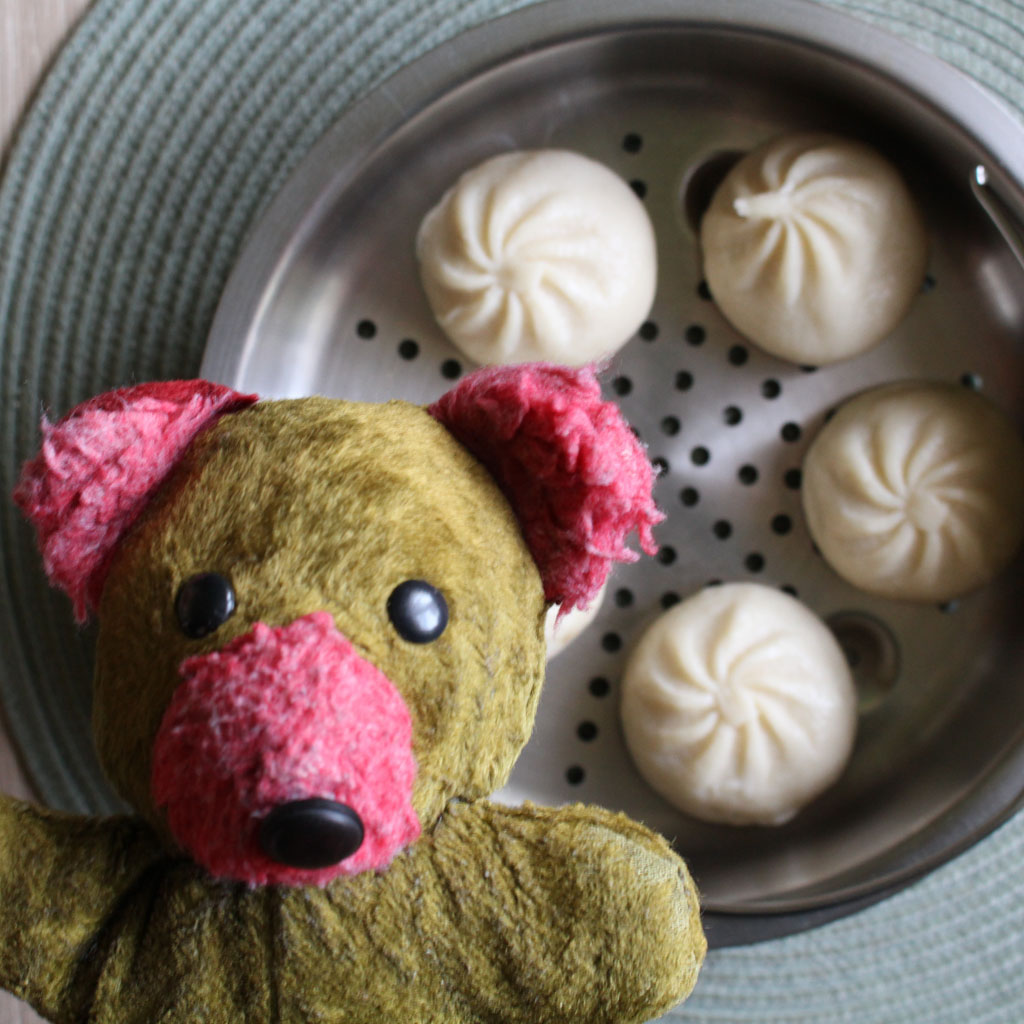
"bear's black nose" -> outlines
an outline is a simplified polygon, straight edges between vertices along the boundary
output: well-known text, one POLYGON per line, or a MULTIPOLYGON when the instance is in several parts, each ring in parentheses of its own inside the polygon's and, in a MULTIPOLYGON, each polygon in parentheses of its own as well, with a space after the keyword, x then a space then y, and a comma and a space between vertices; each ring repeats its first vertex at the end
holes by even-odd
POLYGON ((260 846, 267 856, 278 863, 301 869, 319 869, 333 866, 356 852, 363 842, 364 830, 362 822, 355 810, 345 804, 324 798, 311 798, 286 803, 275 807, 262 822, 259 833, 260 846))

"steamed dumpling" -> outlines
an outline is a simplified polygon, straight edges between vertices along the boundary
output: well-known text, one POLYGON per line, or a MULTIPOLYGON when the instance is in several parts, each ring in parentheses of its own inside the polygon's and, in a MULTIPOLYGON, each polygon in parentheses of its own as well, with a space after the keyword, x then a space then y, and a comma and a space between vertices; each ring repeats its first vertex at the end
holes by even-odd
POLYGON ((547 660, 551 660, 572 644, 592 623, 600 610, 608 585, 607 579, 586 608, 573 607, 563 615, 559 614, 561 606, 556 604, 549 606, 545 619, 545 635, 547 660))
POLYGON ((630 657, 624 677, 621 716, 626 742, 639 771, 654 789, 680 810, 707 821, 730 824, 781 825, 839 777, 850 755, 856 728, 856 695, 849 667, 838 642, 821 620, 797 599, 763 584, 737 583, 707 588, 661 615, 649 628, 630 657))
POLYGON ((981 586, 1008 564, 1024 536, 1024 443, 1010 421, 988 399, 963 387, 946 383, 902 382, 869 390, 847 402, 822 429, 806 453, 803 472, 803 501, 808 527, 824 558, 845 579, 859 588, 887 597, 934 602, 945 601, 981 586))
POLYGON ((423 220, 416 241, 423 287, 437 321, 452 342, 477 363, 488 364, 545 361, 577 366, 608 356, 628 340, 649 313, 656 286, 656 248, 652 225, 638 197, 620 177, 594 160, 560 149, 508 153, 488 160, 465 173, 423 220))
POLYGON ((917 206, 896 169, 876 151, 861 143, 826 134, 791 134, 774 139, 750 152, 734 166, 718 188, 700 226, 705 275, 714 300, 727 319, 749 339, 773 355, 802 364, 821 365, 856 356, 882 341, 905 315, 925 276, 927 237, 917 206))

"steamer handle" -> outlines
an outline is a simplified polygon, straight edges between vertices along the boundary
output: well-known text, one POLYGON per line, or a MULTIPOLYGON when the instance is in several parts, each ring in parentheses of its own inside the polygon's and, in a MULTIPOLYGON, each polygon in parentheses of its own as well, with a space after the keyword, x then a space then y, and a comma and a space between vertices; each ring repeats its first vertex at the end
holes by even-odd
POLYGON ((982 164, 977 164, 972 171, 970 182, 972 192, 1010 248, 1021 267, 1024 268, 1024 239, 1012 213, 990 184, 987 168, 982 164))

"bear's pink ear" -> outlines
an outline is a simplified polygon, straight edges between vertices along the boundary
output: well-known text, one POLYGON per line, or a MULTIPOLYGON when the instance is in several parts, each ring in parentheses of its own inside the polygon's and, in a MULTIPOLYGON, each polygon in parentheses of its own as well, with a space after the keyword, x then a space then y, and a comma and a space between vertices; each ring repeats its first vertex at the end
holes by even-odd
POLYGON ((540 570, 546 599, 562 605, 562 612, 589 604, 607 577, 613 560, 634 561, 638 556, 623 543, 634 529, 644 552, 654 554, 657 549, 651 528, 664 518, 653 503, 654 472, 639 442, 613 403, 602 401, 598 382, 591 367, 579 369, 536 363, 484 368, 468 375, 427 410, 488 468, 516 512, 527 544, 540 570))
POLYGON ((82 622, 98 605, 111 555, 123 535, 140 514, 146 502, 197 434, 221 415, 244 408, 257 400, 256 395, 244 395, 205 380, 150 383, 107 392, 76 407, 54 426, 44 417, 41 427, 44 439, 39 454, 24 465, 13 499, 36 528, 46 571, 52 583, 64 589, 73 600, 76 618, 82 622))

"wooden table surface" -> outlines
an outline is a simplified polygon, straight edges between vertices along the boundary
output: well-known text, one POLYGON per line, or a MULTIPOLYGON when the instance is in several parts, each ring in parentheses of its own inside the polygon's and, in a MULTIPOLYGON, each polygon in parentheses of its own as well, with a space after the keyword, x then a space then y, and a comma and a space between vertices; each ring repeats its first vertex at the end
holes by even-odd
MULTIPOLYGON (((6 155, 20 117, 64 38, 89 5, 90 0, 0 0, 0 154, 6 155)), ((0 721, 0 791, 24 797, 31 796, 31 789, 20 768, 4 725, 0 721)), ((21 1002, 0 990, 0 1024, 37 1024, 41 1019, 21 1002)), ((0 906, 0 927, 3 912, 0 906)))

